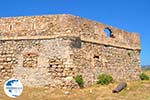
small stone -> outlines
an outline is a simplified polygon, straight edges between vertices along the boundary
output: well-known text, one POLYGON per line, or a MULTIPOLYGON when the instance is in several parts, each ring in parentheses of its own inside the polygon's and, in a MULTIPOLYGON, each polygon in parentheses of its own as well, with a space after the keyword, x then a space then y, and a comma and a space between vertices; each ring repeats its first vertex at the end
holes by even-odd
POLYGON ((63 89, 67 89, 66 85, 65 87, 64 85, 63 89))
POLYGON ((5 67, 1 65, 0 68, 1 69, 3 69, 5 67))
POLYGON ((65 31, 68 33, 71 33, 71 30, 69 29, 65 31))
POLYGON ((11 59, 14 61, 17 59, 14 57, 11 59))
POLYGON ((94 90, 90 89, 90 93, 94 92, 92 91, 94 90))
POLYGON ((127 89, 128 90, 130 90, 129 86, 127 89))
POLYGON ((63 79, 66 81, 70 81, 73 80, 73 77, 69 76, 63 79))
POLYGON ((65 91, 65 93, 64 91, 65 95, 69 95, 70 94, 69 91, 65 91))
POLYGON ((1 70, 2 73, 6 72, 5 68, 4 70, 1 70))
POLYGON ((7 60, 6 61, 10 62, 10 61, 13 59, 9 57, 5 59, 7 60))

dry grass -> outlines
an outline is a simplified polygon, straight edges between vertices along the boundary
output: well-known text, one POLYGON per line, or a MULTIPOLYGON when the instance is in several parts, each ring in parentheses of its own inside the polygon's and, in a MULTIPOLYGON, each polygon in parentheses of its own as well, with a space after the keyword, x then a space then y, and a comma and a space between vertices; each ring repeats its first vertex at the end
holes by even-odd
MULTIPOLYGON (((22 95, 15 99, 10 98, 6 96, 3 90, 3 85, 1 82, 0 89, 0 100, 150 100, 150 80, 146 81, 136 81, 126 83, 128 84, 126 88, 122 91, 119 93, 112 93, 112 91, 118 84, 119 83, 115 83, 107 85, 101 86, 103 85, 97 85, 90 87, 81 89, 67 90, 55 89, 51 88, 35 87, 24 87, 24 89, 22 95), (70 93, 68 95, 64 93, 67 91, 70 93)), ((150 71, 143 71, 147 74, 150 75, 150 71)))
POLYGON ((143 72, 149 76, 150 76, 150 69, 145 69, 141 72, 143 72))

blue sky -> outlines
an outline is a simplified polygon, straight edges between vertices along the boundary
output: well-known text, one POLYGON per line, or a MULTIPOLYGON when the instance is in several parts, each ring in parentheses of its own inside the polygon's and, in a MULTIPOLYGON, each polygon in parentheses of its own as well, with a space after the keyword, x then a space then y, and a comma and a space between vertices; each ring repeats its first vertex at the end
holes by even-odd
POLYGON ((150 0, 1 0, 0 3, 0 17, 22 16, 40 15, 55 14, 71 14, 83 17, 110 25, 130 32, 136 32, 140 34, 141 38, 141 49, 142 47, 141 54, 141 65, 150 65, 150 47, 149 43, 150 37, 150 0))

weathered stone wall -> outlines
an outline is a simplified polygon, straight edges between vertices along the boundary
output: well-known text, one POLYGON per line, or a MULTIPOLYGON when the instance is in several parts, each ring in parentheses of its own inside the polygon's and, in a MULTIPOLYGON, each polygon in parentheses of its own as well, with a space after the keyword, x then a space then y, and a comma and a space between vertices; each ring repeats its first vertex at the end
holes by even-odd
POLYGON ((82 42, 81 48, 73 48, 73 54, 71 55, 71 59, 73 59, 74 65, 75 67, 76 65, 79 71, 78 75, 79 74, 83 75, 83 80, 84 78, 85 85, 89 85, 94 84, 96 83, 97 77, 98 75, 103 73, 111 75, 116 81, 124 81, 135 80, 139 79, 140 69, 140 59, 139 57, 140 51, 136 50, 125 49, 121 48, 113 47, 105 45, 101 45, 93 43, 86 42, 82 42))
POLYGON ((24 39, 29 38, 27 39, 38 38, 36 39, 45 38, 55 37, 64 36, 80 36, 82 40, 85 40, 90 42, 94 42, 102 44, 117 46, 125 48, 140 49, 140 43, 138 34, 132 33, 132 34, 128 32, 100 23, 99 23, 85 19, 78 17, 70 15, 64 15, 66 14, 62 15, 57 15, 37 16, 24 17, 4 18, 0 18, 0 38, 5 40, 8 39, 24 39), (108 39, 105 32, 104 31, 105 28, 107 28, 110 30, 111 34, 111 35, 108 39))
POLYGON ((8 79, 14 77, 21 80, 25 86, 43 86, 47 85, 53 87, 71 87, 69 88, 77 87, 77 85, 73 79, 73 77, 79 74, 83 75, 85 86, 88 86, 96 83, 97 76, 101 73, 106 73, 112 75, 114 79, 119 81, 126 80, 137 80, 140 72, 140 66, 139 51, 137 50, 124 49, 120 48, 103 45, 81 41, 79 37, 63 37, 47 40, 27 40, 9 41, 5 41, 1 42, 1 53, 0 58, 1 64, 0 71, 1 79, 8 79))
POLYGON ((1 46, 0 51, 1 53, 0 58, 1 56, 0 62, 1 60, 0 74, 0 78, 1 80, 5 80, 13 77, 21 80, 24 85, 27 86, 45 86, 47 85, 53 87, 71 87, 69 88, 77 87, 77 85, 73 79, 72 77, 75 75, 74 70, 72 65, 73 61, 70 58, 70 54, 72 54, 70 47, 71 40, 68 38, 64 37, 62 38, 57 38, 49 40, 27 40, 9 41, 5 41, 1 42, 1 46))
POLYGON ((27 17, 5 18, 1 18, 0 21, 0 80, 5 80, 13 77, 18 79, 22 81, 25 86, 46 86, 64 88, 69 87, 71 88, 78 87, 77 83, 74 81, 73 77, 79 74, 83 75, 85 86, 88 86, 96 83, 97 76, 101 73, 106 73, 112 75, 114 79, 118 81, 127 80, 137 80, 140 72, 140 61, 139 57, 140 49, 140 43, 138 34, 126 32, 110 26, 95 22, 90 21, 86 19, 81 18, 70 15, 55 15, 53 16, 41 16, 27 17), (107 37, 103 29, 108 29, 110 33, 110 37, 107 37))

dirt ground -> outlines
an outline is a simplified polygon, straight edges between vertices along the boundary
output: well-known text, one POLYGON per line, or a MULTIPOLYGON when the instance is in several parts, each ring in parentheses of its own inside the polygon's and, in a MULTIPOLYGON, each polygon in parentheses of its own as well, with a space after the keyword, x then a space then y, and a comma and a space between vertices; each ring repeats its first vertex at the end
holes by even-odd
POLYGON ((1 83, 0 88, 0 100, 150 100, 150 82, 149 80, 147 81, 138 81, 130 82, 126 83, 128 84, 126 88, 122 91, 119 93, 112 93, 112 91, 118 84, 119 83, 115 83, 107 85, 101 86, 103 85, 96 85, 91 87, 80 89, 68 90, 56 89, 52 88, 34 87, 24 87, 23 93, 18 97, 14 99, 10 98, 4 93, 3 86, 1 83))

